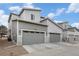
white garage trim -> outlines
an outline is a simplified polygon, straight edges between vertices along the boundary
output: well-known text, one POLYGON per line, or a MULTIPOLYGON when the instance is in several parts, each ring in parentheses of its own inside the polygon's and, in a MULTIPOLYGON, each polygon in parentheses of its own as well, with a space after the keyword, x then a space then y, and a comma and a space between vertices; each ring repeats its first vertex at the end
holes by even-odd
POLYGON ((25 29, 21 29, 21 35, 18 35, 17 44, 18 45, 22 45, 22 43, 23 31, 27 31, 31 32, 29 31, 39 32, 43 32, 45 35, 44 39, 45 38, 44 42, 46 42, 46 32, 45 31, 33 30, 25 29))
POLYGON ((19 23, 17 19, 17 45, 23 45, 20 43, 22 43, 21 39, 22 41, 21 37, 23 36, 19 35, 19 25, 18 27, 19 23))
POLYGON ((61 32, 60 35, 60 42, 62 42, 62 37, 63 37, 61 32))
POLYGON ((45 31, 33 30, 25 29, 21 29, 21 31, 29 31, 40 32, 44 32, 45 34, 45 31))
POLYGON ((10 23, 11 21, 10 25, 9 23, 8 26, 11 25, 11 27, 9 27, 11 30, 10 34, 8 35, 11 35, 12 43, 13 41, 12 30, 12 21, 11 19, 10 23))

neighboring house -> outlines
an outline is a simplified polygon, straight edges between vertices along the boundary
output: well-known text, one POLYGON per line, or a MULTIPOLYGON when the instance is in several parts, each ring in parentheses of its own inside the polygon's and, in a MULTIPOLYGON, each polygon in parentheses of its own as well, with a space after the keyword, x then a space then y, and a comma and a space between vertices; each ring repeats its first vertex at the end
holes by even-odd
POLYGON ((79 30, 75 27, 70 26, 68 23, 69 22, 61 22, 63 23, 58 23, 59 26, 63 28, 63 41, 72 42, 79 41, 79 30))
POLYGON ((40 14, 41 10, 35 9, 29 9, 23 8, 19 15, 18 15, 11 13, 9 17, 8 23, 9 27, 9 30, 8 35, 11 36, 12 41, 16 43, 18 45, 23 45, 36 44, 43 43, 47 43, 51 42, 51 43, 55 42, 59 42, 62 41, 62 35, 63 29, 58 25, 49 19, 44 17, 41 17, 40 14))

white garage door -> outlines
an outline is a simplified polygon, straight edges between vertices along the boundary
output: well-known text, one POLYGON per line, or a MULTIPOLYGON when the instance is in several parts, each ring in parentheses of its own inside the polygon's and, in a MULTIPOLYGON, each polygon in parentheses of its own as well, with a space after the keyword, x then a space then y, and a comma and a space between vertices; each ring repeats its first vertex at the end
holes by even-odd
POLYGON ((22 42, 23 45, 28 45, 35 44, 44 43, 44 41, 45 37, 44 32, 39 32, 27 31, 23 31, 22 42))
POLYGON ((50 33, 50 40, 51 44, 53 42, 59 42, 60 40, 60 33, 50 33))

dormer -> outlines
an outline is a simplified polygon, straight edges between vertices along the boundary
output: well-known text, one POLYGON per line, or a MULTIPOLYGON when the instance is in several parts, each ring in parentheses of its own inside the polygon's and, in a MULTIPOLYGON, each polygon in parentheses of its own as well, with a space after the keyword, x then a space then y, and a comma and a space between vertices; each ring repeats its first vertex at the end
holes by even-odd
POLYGON ((21 21, 22 20, 30 21, 35 22, 40 22, 40 11, 42 10, 37 9, 33 9, 29 8, 31 9, 25 8, 23 8, 20 14, 21 21))

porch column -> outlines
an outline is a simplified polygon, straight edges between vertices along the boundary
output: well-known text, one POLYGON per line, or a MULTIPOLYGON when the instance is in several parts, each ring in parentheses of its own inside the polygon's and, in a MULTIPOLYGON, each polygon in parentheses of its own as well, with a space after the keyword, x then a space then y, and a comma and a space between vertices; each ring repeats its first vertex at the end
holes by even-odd
POLYGON ((60 42, 62 42, 62 37, 63 37, 61 32, 60 37, 60 42))
POLYGON ((46 33, 45 31, 45 43, 49 43, 49 33, 48 32, 46 33))

